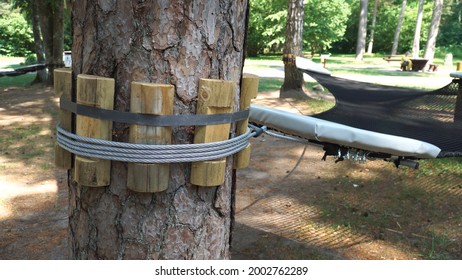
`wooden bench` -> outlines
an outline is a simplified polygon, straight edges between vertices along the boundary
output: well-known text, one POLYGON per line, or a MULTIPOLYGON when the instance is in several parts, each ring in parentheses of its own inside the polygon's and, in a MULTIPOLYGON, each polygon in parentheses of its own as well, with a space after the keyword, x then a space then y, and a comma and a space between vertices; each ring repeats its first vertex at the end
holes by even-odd
POLYGON ((387 61, 389 63, 391 61, 401 61, 401 58, 404 56, 402 55, 388 55, 390 56, 386 56, 382 58, 387 61))
POLYGON ((429 67, 428 71, 431 72, 436 72, 438 69, 438 65, 436 64, 430 64, 429 67))

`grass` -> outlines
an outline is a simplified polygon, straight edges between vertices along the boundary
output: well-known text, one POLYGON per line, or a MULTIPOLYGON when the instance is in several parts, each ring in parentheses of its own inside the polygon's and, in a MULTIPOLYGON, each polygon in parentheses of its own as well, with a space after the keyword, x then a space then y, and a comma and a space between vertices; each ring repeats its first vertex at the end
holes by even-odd
POLYGON ((265 92, 279 90, 281 87, 283 83, 283 79, 277 78, 260 78, 259 82, 258 91, 259 92, 265 92))
POLYGON ((462 158, 441 158, 443 159, 421 160, 420 162, 420 166, 417 172, 418 176, 439 175, 445 175, 450 174, 454 176, 459 176, 462 180, 462 158))
POLYGON ((31 73, 23 75, 22 75, 14 77, 7 77, 9 76, 0 77, 0 88, 15 87, 26 87, 31 85, 35 78, 35 74, 29 74, 31 73))
MULTIPOLYGON (((334 74, 344 74, 362 76, 386 76, 395 77, 399 76, 422 77, 447 76, 447 72, 441 71, 435 73, 419 72, 403 72, 399 71, 399 62, 392 62, 388 63, 383 60, 384 55, 380 54, 370 55, 365 55, 363 61, 356 61, 354 55, 350 54, 334 54, 327 60, 326 67, 334 74)), ((256 58, 252 57, 246 59, 246 63, 250 65, 260 65, 261 67, 274 66, 275 64, 282 65, 281 59, 282 55, 262 55, 256 58)), ((440 65, 440 69, 444 69, 443 64, 443 59, 438 57, 433 60, 436 64, 440 65)), ((315 62, 320 63, 320 58, 315 56, 311 59, 315 62)), ((456 61, 461 60, 455 57, 452 70, 455 70, 456 61)))
MULTIPOLYGON (((0 88, 15 87, 26 87, 32 84, 32 83, 35 78, 35 74, 28 73, 30 74, 21 75, 13 77, 6 76, 0 77, 0 88)), ((0 68, 11 68, 15 69, 24 66, 23 63, 17 63, 18 61, 23 60, 22 58, 12 57, 0 57, 0 68)))
MULTIPOLYGON (((457 189, 462 188, 462 158, 449 158, 420 161, 420 170, 388 168, 379 170, 368 177, 355 177, 351 174, 353 169, 343 169, 340 162, 333 180, 327 183, 327 195, 317 197, 315 204, 320 210, 323 223, 331 225, 333 231, 367 236, 374 240, 382 240, 410 252, 420 259, 442 259, 461 258, 460 243, 453 241, 460 237, 460 225, 462 221, 460 213, 460 193, 457 189), (353 183, 357 183, 359 187, 352 187, 353 183)), ((11 161, 18 160, 36 166, 37 172, 53 169, 52 158, 52 143, 48 125, 40 123, 29 125, 17 124, 13 126, 4 126, 0 132, 0 153, 11 161), (48 143, 44 147, 38 143, 48 143)), ((277 236, 270 236, 260 239, 249 254, 254 254, 260 246, 265 248, 263 255, 254 255, 255 258, 272 258, 276 259, 281 257, 299 259, 329 259, 331 255, 319 253, 311 248, 306 248, 299 244, 288 244, 277 236), (268 239, 273 239, 274 247, 267 247, 268 239)), ((347 69, 345 73, 361 75, 374 75, 383 74, 379 68, 363 68, 364 64, 352 62, 352 56, 340 56, 328 64, 334 72, 336 67, 347 69)), ((260 78, 259 92, 279 90, 283 82, 281 78, 260 78)), ((278 67, 281 58, 273 55, 251 60, 259 70, 268 67, 278 67)), ((324 111, 333 106, 334 102, 312 99, 309 104, 315 111, 324 111)), ((28 85, 18 81, 27 76, 33 79, 34 75, 15 76, 11 84, 15 86, 19 84, 28 85)), ((380 62, 381 56, 370 60, 372 65, 380 62)), ((310 88, 317 83, 307 82, 305 87, 310 88)), ((8 170, 8 165, 1 164, 0 170, 8 170)), ((420 73, 405 73, 410 76, 423 75, 420 73)), ((0 87, 4 86, 4 76, 0 80, 0 87)), ((361 172, 362 176, 367 172, 361 172)))

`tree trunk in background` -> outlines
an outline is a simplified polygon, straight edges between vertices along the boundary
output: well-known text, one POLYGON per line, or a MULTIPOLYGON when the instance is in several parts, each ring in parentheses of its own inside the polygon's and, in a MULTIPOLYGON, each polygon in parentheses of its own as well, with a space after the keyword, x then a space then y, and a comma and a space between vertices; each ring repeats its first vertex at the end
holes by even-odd
POLYGON ((285 75, 283 84, 280 91, 280 98, 295 97, 301 97, 305 96, 303 89, 304 84, 303 75, 296 67, 294 57, 302 55, 303 37, 304 9, 303 0, 288 0, 288 12, 286 24, 286 32, 284 48, 284 55, 285 59, 284 68, 285 75))
POLYGON ((391 53, 391 55, 396 55, 397 53, 399 42, 400 35, 403 21, 405 12, 405 9, 407 4, 407 0, 403 0, 402 3, 400 14, 398 20, 397 26, 394 37, 391 53))
POLYGON ((53 74, 54 68, 59 68, 64 67, 63 57, 64 45, 64 0, 58 0, 53 2, 53 10, 52 25, 52 53, 51 62, 52 66, 50 69, 49 81, 52 85, 53 81, 53 74))
POLYGON ((431 64, 433 60, 435 52, 437 36, 438 35, 439 27, 443 11, 443 0, 435 0, 434 4, 432 17, 431 22, 429 29, 426 46, 424 54, 424 58, 429 60, 427 65, 431 64))
POLYGON ((374 10, 373 13, 373 17, 371 26, 370 39, 369 41, 367 53, 370 54, 372 54, 373 48, 374 37, 376 22, 378 10, 379 2, 379 0, 375 0, 374 10))
POLYGON ((412 56, 415 57, 419 57, 420 47, 420 38, 421 30, 423 15, 424 0, 420 0, 419 5, 417 17, 416 22, 416 26, 415 31, 413 44, 412 51, 412 56))
MULTIPOLYGON (((40 64, 46 64, 44 49, 44 45, 41 34, 40 25, 40 18, 38 12, 37 1, 30 1, 31 9, 31 14, 32 24, 34 39, 34 45, 35 51, 37 58, 37 62, 40 64)), ((47 73, 46 69, 37 71, 37 75, 33 82, 34 83, 41 83, 46 82, 47 78, 47 73)))
MULTIPOLYGON (((87 0, 73 2, 73 78, 82 73, 115 78, 115 110, 128 112, 132 81, 171 84, 175 86, 174 114, 195 114, 199 78, 231 80, 235 82, 235 109, 238 105, 239 87, 243 64, 247 1, 224 0, 218 1, 195 0, 104 1, 87 0)), ((70 234, 71 258, 80 259, 228 259, 230 255, 230 232, 233 216, 232 159, 228 158, 224 185, 217 187, 199 187, 189 184, 191 163, 170 164, 170 181, 167 191, 152 194, 132 192, 126 188, 127 163, 112 161, 111 186, 93 188, 77 185, 70 177, 70 234)), ((192 143, 194 127, 175 127, 173 131, 172 144, 192 143)), ((126 142, 128 138, 127 125, 114 123, 113 140, 126 142)))
POLYGON ((37 10, 39 19, 40 29, 44 45, 45 55, 45 60, 47 65, 48 75, 45 83, 50 85, 53 84, 53 72, 55 68, 63 67, 63 55, 64 33, 64 23, 63 19, 64 13, 64 0, 48 1, 50 0, 36 0, 37 10))
POLYGON ((362 61, 363 60, 363 56, 365 52, 366 43, 367 27, 368 2, 368 0, 360 0, 360 10, 359 23, 357 40, 356 55, 355 59, 358 61, 362 61))

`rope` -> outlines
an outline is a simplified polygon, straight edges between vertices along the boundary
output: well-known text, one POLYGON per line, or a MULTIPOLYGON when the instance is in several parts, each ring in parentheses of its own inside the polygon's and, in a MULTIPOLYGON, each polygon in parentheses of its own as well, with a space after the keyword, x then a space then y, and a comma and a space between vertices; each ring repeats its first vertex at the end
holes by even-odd
POLYGON ((57 143, 64 149, 74 154, 83 156, 116 161, 144 163, 174 163, 204 161, 222 158, 232 155, 244 149, 247 145, 250 138, 257 134, 247 129, 246 133, 228 140, 210 143, 192 144, 163 145, 153 144, 139 144, 111 141, 80 136, 62 129, 58 123, 57 128, 57 143))

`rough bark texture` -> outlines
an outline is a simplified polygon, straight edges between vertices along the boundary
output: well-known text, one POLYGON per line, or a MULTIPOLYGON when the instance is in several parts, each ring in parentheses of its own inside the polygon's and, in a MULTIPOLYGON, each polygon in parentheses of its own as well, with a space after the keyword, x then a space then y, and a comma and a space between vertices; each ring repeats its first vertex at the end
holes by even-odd
MULTIPOLYGON (((101 0, 73 1, 73 76, 83 73, 115 78, 115 110, 129 111, 130 82, 135 81, 171 84, 175 86, 174 114, 195 114, 199 78, 223 79, 235 81, 235 108, 237 108, 243 59, 247 1, 222 0, 218 1, 192 0, 188 1, 170 0, 131 1, 101 0)), ((232 160, 228 159, 225 183, 218 187, 196 187, 189 184, 190 164, 171 164, 169 188, 166 192, 150 194, 132 192, 126 188, 127 163, 112 162, 111 185, 103 188, 90 188, 70 182, 70 230, 71 258, 82 259, 229 259, 230 230, 232 219, 232 160)), ((173 130, 173 143, 192 143, 194 127, 180 127, 173 130)), ((127 125, 115 123, 113 131, 113 141, 128 141, 127 125)))
POLYGON ((415 57, 419 57, 420 47, 420 41, 421 29, 423 17, 424 0, 419 0, 419 5, 418 12, 416 20, 416 26, 415 31, 413 44, 412 51, 412 56, 415 57))
POLYGON ((399 39, 401 31, 402 25, 404 18, 405 9, 407 4, 407 0, 403 0, 400 12, 396 29, 394 36, 393 44, 392 46, 391 55, 396 55, 398 48, 399 43, 399 39))
POLYGON ((362 61, 363 60, 363 56, 365 52, 366 43, 367 27, 368 2, 368 0, 360 0, 360 10, 359 23, 357 41, 356 55, 355 59, 358 61, 362 61))
POLYGON ((427 65, 431 64, 434 58, 437 37, 440 23, 443 11, 443 0, 436 0, 434 1, 433 12, 431 22, 429 29, 426 46, 424 54, 424 58, 428 59, 429 60, 427 65))
MULTIPOLYGON (((286 24, 286 32, 284 48, 284 55, 300 56, 302 55, 303 35, 304 11, 303 0, 288 0, 288 12, 286 24)), ((303 89, 304 80, 302 72, 297 69, 293 60, 289 60, 284 65, 284 71, 285 73, 284 82, 279 93, 281 98, 291 97, 304 96, 303 89)))

